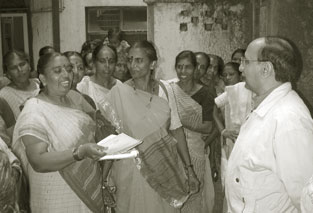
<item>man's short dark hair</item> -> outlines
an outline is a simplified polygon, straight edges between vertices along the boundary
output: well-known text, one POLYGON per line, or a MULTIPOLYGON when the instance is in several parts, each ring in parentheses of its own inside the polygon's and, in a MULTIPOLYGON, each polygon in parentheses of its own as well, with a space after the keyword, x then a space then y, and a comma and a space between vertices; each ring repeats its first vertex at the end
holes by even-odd
POLYGON ((265 45, 259 50, 258 55, 258 60, 263 61, 269 61, 273 64, 275 73, 275 80, 282 82, 296 82, 299 78, 301 74, 302 70, 302 59, 301 54, 297 47, 293 42, 288 39, 282 37, 274 36, 266 36, 265 39, 265 45))

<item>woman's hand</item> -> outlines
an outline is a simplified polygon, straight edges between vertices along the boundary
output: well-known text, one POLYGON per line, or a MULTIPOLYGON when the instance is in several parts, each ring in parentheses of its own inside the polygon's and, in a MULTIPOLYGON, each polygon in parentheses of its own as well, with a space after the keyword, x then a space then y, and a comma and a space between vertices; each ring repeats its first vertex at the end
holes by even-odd
POLYGON ((106 154, 105 150, 107 150, 107 147, 100 146, 96 144, 92 143, 82 144, 78 149, 78 154, 80 158, 84 158, 88 157, 89 158, 97 161, 98 160, 106 154))
POLYGON ((195 193, 199 192, 200 186, 200 182, 197 177, 192 167, 189 167, 188 170, 188 177, 189 193, 192 194, 197 194, 195 193))
POLYGON ((238 136, 238 131, 234 130, 232 130, 224 129, 221 133, 221 134, 223 137, 231 139, 234 143, 235 142, 238 136))

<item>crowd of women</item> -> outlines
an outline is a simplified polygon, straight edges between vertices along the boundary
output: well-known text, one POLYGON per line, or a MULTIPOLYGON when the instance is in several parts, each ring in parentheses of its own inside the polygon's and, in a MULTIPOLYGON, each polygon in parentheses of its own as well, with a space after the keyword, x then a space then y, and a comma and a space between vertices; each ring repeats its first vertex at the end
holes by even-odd
POLYGON ((237 134, 242 120, 251 107, 251 95, 239 83, 242 79, 239 70, 240 59, 244 53, 243 49, 236 50, 231 57, 231 61, 225 64, 219 56, 201 52, 183 51, 176 56, 174 67, 178 78, 166 81, 155 79, 155 72, 158 59, 156 50, 153 44, 147 41, 138 41, 131 46, 123 40, 118 32, 110 31, 107 41, 96 40, 84 43, 81 52, 69 51, 60 54, 51 47, 47 46, 41 49, 36 71, 32 71, 29 59, 25 53, 15 50, 9 52, 3 57, 4 72, 9 81, 0 91, 1 134, 0 143, 0 212, 96 212, 163 213, 177 212, 190 213, 213 212, 215 194, 213 184, 223 174, 223 170, 237 134), (143 141, 137 148, 140 154, 137 158, 111 161, 98 161, 106 153, 106 147, 99 146, 95 143, 108 135, 122 133, 143 141), (244 100, 237 104, 236 98, 244 100))

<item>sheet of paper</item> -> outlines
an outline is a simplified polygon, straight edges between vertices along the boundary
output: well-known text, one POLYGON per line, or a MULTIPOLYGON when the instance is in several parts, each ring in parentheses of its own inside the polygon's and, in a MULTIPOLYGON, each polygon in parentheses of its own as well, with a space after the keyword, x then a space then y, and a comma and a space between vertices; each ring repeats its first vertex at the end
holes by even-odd
POLYGON ((103 157, 99 159, 99 161, 106 160, 122 159, 133 158, 137 157, 139 153, 136 149, 134 149, 129 152, 124 153, 120 154, 115 154, 103 156, 103 157))
POLYGON ((128 151, 143 142, 127 135, 123 133, 122 133, 118 135, 111 135, 105 138, 99 142, 97 144, 101 146, 107 147, 106 153, 109 155, 116 154, 120 154, 128 151))

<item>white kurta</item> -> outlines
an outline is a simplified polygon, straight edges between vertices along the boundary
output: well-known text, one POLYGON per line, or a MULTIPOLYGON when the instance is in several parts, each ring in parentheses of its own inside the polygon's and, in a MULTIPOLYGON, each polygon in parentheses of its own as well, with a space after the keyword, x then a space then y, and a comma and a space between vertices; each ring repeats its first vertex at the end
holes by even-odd
POLYGON ((313 173, 313 121, 307 108, 303 102, 296 93, 291 88, 291 83, 284 83, 269 94, 257 108, 252 112, 247 120, 242 126, 233 150, 229 159, 226 176, 226 194, 229 212, 276 212, 300 212, 300 200, 301 192, 305 184, 313 173))

